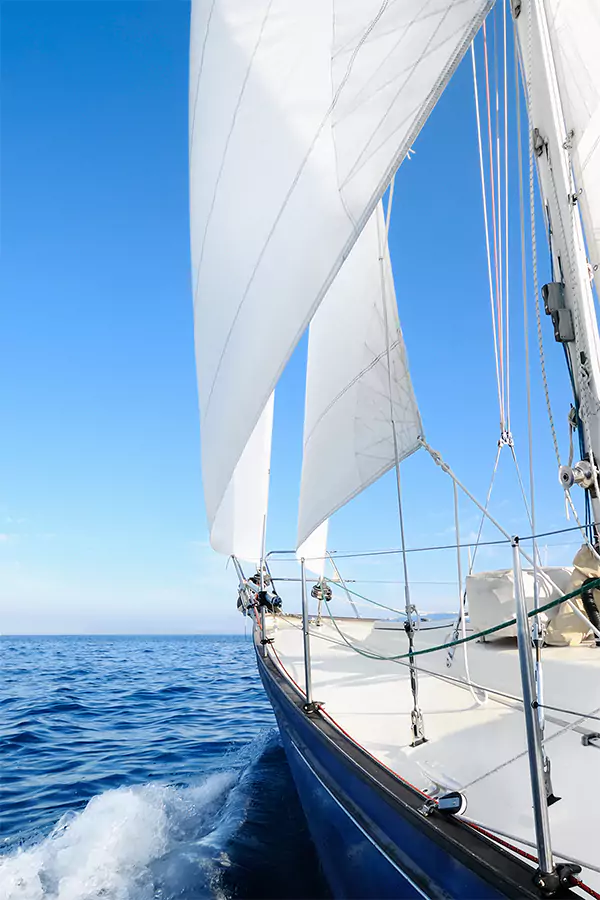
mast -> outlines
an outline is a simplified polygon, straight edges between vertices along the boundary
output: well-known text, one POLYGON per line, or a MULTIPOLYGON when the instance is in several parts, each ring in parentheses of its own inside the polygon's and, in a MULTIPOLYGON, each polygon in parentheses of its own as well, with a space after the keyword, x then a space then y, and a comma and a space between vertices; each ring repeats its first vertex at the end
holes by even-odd
POLYGON ((548 230, 553 270, 553 281, 542 288, 545 310, 552 317, 556 340, 564 345, 578 414, 584 458, 573 466, 560 466, 560 480, 566 490, 576 482, 589 492, 595 522, 600 522, 600 503, 597 462, 600 458, 600 338, 594 303, 590 268, 588 263, 570 152, 573 135, 565 116, 549 29, 546 0, 513 1, 512 5, 519 42, 522 72, 526 88, 531 136, 548 230))

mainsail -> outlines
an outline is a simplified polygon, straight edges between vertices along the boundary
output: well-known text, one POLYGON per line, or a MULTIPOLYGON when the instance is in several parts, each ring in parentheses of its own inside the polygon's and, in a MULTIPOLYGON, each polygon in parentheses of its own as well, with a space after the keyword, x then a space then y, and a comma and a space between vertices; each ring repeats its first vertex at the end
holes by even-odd
POLYGON ((324 520, 391 468, 397 455, 400 460, 417 450, 422 427, 412 386, 398 317, 394 285, 381 202, 363 231, 314 317, 310 325, 304 434, 304 448, 299 517, 298 541, 301 545, 324 520), (395 447, 392 420, 397 434, 395 447))
POLYGON ((209 522, 213 523, 241 455, 288 358, 473 37, 493 0, 310 0, 294 4, 286 0, 195 0, 192 10, 190 72, 190 182, 193 285, 205 500, 209 522))
POLYGON ((600 12, 598 0, 545 0, 549 31, 567 131, 565 138, 570 150, 577 188, 581 191, 578 198, 584 222, 591 264, 596 267, 600 265, 600 12))

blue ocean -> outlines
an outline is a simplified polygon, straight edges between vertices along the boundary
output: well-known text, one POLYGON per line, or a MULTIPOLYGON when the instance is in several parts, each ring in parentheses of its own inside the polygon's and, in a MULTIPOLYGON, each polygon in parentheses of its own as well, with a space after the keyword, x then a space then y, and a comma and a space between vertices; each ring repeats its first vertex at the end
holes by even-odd
POLYGON ((251 640, 238 636, 141 637, 4 637, 0 639, 0 899, 7 900, 195 900, 206 898, 324 898, 329 896, 276 730, 274 718, 258 677, 251 640))

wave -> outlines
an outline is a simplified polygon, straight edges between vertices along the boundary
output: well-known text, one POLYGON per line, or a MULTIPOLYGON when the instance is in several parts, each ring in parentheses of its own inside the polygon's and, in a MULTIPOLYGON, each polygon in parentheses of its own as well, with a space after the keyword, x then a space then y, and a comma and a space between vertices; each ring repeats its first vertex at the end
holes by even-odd
POLYGON ((225 759, 226 766, 187 788, 154 783, 113 789, 94 797, 81 812, 64 814, 49 835, 0 858, 0 899, 5 900, 187 900, 308 896, 328 897, 290 778, 278 737, 271 731, 225 759), (304 857, 310 865, 300 868, 312 874, 298 877, 298 861, 304 857), (293 884, 288 883, 295 868, 293 884))

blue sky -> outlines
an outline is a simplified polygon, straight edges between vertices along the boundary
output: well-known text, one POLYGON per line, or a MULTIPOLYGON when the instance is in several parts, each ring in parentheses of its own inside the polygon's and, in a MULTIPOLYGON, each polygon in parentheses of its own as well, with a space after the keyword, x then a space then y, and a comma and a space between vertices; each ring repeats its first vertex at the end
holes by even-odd
MULTIPOLYGON (((187 172, 187 71, 189 4, 180 0, 168 2, 54 2, 2 3, 0 80, 2 126, 0 408, 0 630, 4 633, 239 631, 233 574, 208 546, 202 497, 189 264, 187 172)), ((480 498, 485 495, 499 435, 471 71, 466 58, 398 174, 390 240, 401 319, 427 436, 480 498)), ((293 545, 300 461, 306 342, 302 341, 290 362, 277 395, 269 547, 293 545)), ((451 486, 422 453, 404 465, 408 545, 419 546, 452 542, 451 486)), ((393 476, 387 476, 333 519, 330 547, 354 549, 398 546, 393 476)), ((534 348, 534 405, 540 530, 564 525, 564 501, 557 479, 534 348)), ((423 581, 450 581, 455 573, 451 554, 412 556, 413 593, 422 609, 453 607, 456 588, 423 581)), ((513 427, 522 469, 527 470, 519 260, 516 252, 511 262, 514 333, 513 427)), ((569 395, 562 353, 544 322, 558 436, 566 448, 569 395)), ((528 532, 508 454, 501 468, 493 508, 509 530, 528 532)), ((349 576, 378 582, 399 577, 399 560, 378 559, 346 564, 349 576)), ((400 589, 389 584, 359 584, 356 588, 397 604, 400 589)), ((569 534, 567 547, 548 546, 548 562, 569 563, 577 540, 569 534)), ((511 188, 511 240, 515 251, 520 234, 515 192, 511 188)), ((466 502, 462 507, 464 535, 477 528, 478 517, 466 502)), ((499 551, 481 552, 482 567, 508 563, 499 551)), ((540 232, 542 279, 548 280, 547 255, 540 232)))

